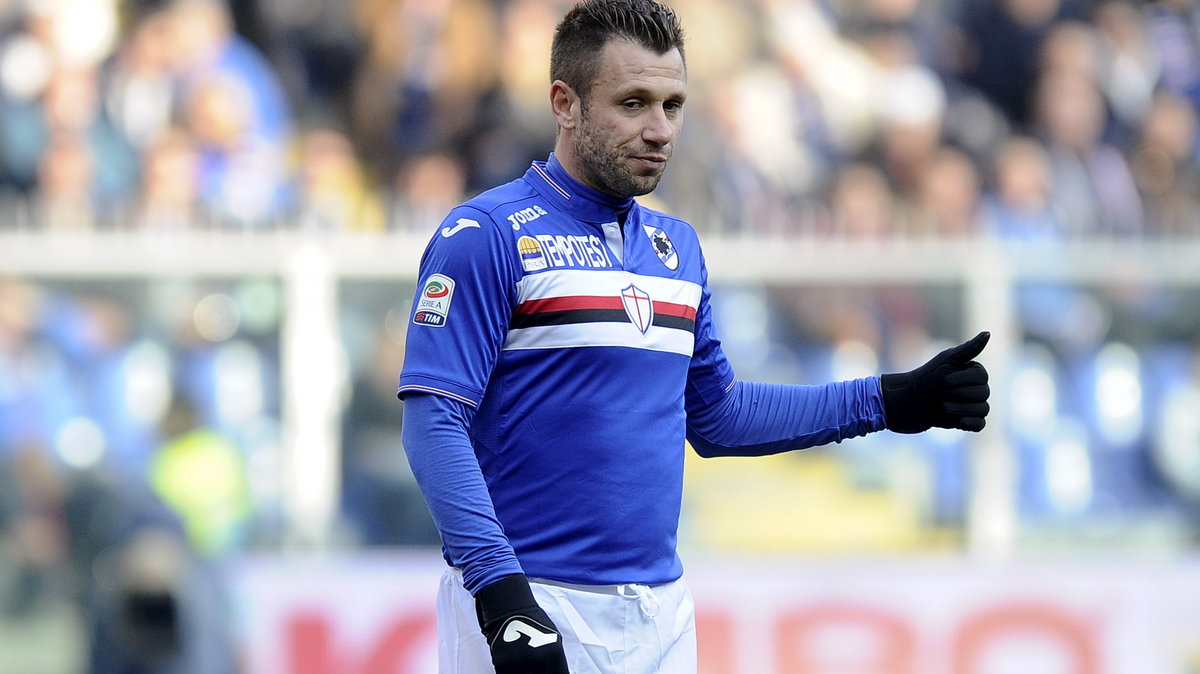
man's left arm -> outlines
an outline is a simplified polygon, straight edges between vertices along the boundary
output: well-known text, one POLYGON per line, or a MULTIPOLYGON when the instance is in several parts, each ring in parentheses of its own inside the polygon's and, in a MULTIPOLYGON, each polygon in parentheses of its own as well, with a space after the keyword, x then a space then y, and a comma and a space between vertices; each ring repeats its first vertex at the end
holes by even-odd
POLYGON ((737 381, 720 399, 704 402, 694 398, 688 402, 687 437, 700 456, 760 456, 836 442, 886 428, 901 433, 919 433, 934 427, 981 431, 989 411, 988 375, 983 365, 975 360, 986 344, 990 335, 984 331, 968 342, 944 351, 913 371, 814 386, 781 385, 737 381))
POLYGON ((878 378, 872 377, 817 386, 785 385, 738 381, 717 403, 687 411, 687 438, 697 453, 705 457, 728 456, 762 456, 836 442, 885 428, 885 419, 878 378))

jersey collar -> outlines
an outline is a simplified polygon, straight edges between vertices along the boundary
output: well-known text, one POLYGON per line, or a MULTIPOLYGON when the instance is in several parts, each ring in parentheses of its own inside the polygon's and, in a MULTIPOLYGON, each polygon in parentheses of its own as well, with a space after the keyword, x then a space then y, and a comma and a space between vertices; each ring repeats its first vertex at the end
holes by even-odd
POLYGON ((538 191, 575 217, 586 222, 598 223, 621 222, 634 204, 633 197, 620 198, 609 195, 582 184, 569 175, 552 152, 547 161, 534 161, 525 177, 538 191))

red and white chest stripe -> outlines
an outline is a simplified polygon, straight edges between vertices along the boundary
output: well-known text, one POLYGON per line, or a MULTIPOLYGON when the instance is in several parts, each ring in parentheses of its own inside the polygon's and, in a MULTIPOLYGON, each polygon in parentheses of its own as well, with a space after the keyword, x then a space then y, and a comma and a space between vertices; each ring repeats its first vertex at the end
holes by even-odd
POLYGON ((528 275, 517 284, 518 299, 503 350, 597 346, 621 346, 676 353, 691 357, 694 346, 695 320, 702 292, 700 284, 674 279, 640 275, 625 271, 561 270, 528 275))

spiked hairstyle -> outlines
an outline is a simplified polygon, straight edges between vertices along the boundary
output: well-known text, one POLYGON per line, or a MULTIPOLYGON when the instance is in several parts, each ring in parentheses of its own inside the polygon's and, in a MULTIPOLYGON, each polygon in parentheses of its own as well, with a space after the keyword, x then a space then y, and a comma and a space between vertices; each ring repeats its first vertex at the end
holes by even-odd
POLYGON ((613 38, 627 39, 659 54, 675 49, 684 57, 684 34, 678 17, 672 9, 654 0, 582 0, 566 14, 556 29, 552 45, 550 67, 551 81, 561 80, 574 89, 585 102, 596 74, 599 57, 606 43, 613 38))

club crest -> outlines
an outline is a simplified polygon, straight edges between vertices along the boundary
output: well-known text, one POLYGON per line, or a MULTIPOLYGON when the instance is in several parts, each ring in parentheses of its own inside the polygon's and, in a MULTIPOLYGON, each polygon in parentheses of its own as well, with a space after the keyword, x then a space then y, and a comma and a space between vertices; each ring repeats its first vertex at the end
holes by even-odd
POLYGON ((622 301, 625 309, 631 321, 643 335, 647 332, 653 321, 653 303, 647 293, 631 284, 622 290, 622 301))
POLYGON ((660 227, 656 227, 648 225, 643 225, 644 230, 650 240, 653 250, 665 266, 669 269, 673 271, 678 268, 679 258, 675 249, 671 241, 664 230, 660 227))

